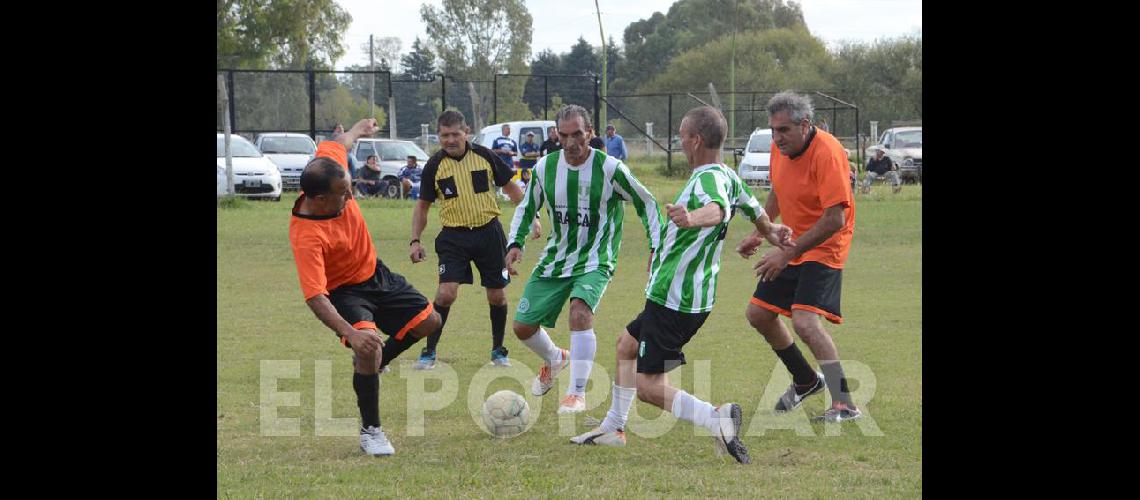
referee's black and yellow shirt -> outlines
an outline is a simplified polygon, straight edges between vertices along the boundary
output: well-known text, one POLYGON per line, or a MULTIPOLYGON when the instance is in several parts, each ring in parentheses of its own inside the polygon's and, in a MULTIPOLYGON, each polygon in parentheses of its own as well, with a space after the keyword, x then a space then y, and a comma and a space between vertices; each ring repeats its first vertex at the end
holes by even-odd
POLYGON ((450 157, 443 148, 429 159, 423 170, 420 198, 431 203, 441 199, 440 218, 442 226, 475 228, 486 224, 501 214, 495 195, 495 186, 501 187, 508 183, 513 175, 513 171, 486 147, 467 142, 464 156, 458 159, 450 157))

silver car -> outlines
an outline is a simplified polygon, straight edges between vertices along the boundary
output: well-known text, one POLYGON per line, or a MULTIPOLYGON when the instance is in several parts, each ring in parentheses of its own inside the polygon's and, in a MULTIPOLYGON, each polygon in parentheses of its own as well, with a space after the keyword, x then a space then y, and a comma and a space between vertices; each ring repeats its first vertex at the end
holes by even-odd
MULTIPOLYGON (((349 156, 356 164, 353 177, 357 178, 360 174, 359 169, 364 168, 368 155, 377 155, 381 169, 381 178, 390 181, 395 181, 400 171, 406 164, 407 156, 416 156, 419 167, 423 168, 429 158, 428 154, 411 141, 386 139, 362 138, 354 144, 349 156)), ((399 197, 400 183, 390 182, 385 196, 392 198, 399 197)))
POLYGON ((922 127, 896 127, 884 131, 877 144, 872 145, 866 149, 867 158, 873 158, 877 150, 882 149, 887 157, 889 157, 898 169, 900 178, 913 180, 921 182, 922 170, 922 127))
POLYGON ((310 137, 304 134, 294 133, 274 132, 261 134, 257 139, 256 145, 259 151, 266 156, 278 166, 284 189, 300 189, 300 176, 306 164, 315 157, 316 145, 310 137))

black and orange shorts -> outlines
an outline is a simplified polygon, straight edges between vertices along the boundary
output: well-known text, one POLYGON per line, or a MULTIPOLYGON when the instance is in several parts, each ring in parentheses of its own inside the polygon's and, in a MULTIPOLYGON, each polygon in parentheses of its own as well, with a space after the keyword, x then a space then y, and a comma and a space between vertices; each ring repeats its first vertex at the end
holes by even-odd
POLYGON ((842 276, 842 269, 835 269, 814 261, 807 261, 800 264, 787 266, 773 281, 759 282, 750 302, 768 310, 791 318, 793 310, 804 310, 817 313, 836 325, 842 323, 840 307, 842 276))
MULTIPOLYGON (((404 277, 389 270, 378 258, 375 272, 370 278, 360 283, 338 287, 330 292, 329 298, 337 312, 356 329, 377 329, 392 338, 402 340, 414 328, 430 315, 433 309, 429 300, 408 283, 404 277)), ((350 348, 346 341, 342 338, 340 343, 350 348)))

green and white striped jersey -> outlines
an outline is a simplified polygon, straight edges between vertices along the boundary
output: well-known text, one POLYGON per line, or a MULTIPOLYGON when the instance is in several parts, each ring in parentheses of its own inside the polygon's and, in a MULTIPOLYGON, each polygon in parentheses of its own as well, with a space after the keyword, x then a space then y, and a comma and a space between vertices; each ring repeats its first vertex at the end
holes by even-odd
POLYGON ((707 164, 695 169, 687 183, 676 198, 675 205, 683 204, 690 212, 714 202, 724 207, 724 218, 719 224, 709 227, 680 228, 669 219, 663 227, 660 251, 655 255, 651 267, 651 275, 646 287, 646 298, 660 305, 682 313, 700 313, 713 310, 721 254, 728 224, 737 208, 752 222, 765 213, 757 200, 735 172, 720 164, 707 164))
POLYGON ((545 205, 548 209, 548 239, 532 275, 543 277, 570 277, 601 269, 613 273, 622 238, 623 200, 630 200, 645 226, 651 250, 660 247, 662 215, 654 196, 632 175, 625 163, 598 150, 593 150, 585 163, 577 167, 569 165, 559 150, 551 153, 538 160, 522 201, 516 208, 510 227, 508 244, 523 246, 537 211, 545 205))

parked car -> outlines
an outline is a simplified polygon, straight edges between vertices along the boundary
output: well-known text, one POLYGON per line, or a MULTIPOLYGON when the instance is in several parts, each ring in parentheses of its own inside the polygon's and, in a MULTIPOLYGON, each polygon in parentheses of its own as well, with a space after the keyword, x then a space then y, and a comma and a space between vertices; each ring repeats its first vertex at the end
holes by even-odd
POLYGON ((770 161, 772 141, 772 129, 757 129, 751 133, 742 159, 738 168, 738 175, 747 185, 759 187, 769 190, 771 189, 770 175, 770 161))
MULTIPOLYGON (((277 166, 268 158, 260 153, 253 143, 241 136, 230 134, 230 148, 234 179, 235 194, 250 198, 280 200, 282 189, 282 178, 277 166)), ((218 190, 219 196, 225 193, 226 185, 226 174, 225 141, 224 134, 217 133, 217 161, 219 186, 218 190)))
POLYGON ((922 127, 898 127, 885 130, 877 143, 866 149, 867 158, 873 158, 877 150, 883 149, 885 153, 892 161, 898 169, 900 178, 921 182, 922 170, 922 127))
POLYGON ((276 164, 281 174, 284 189, 300 189, 300 176, 306 164, 315 157, 316 145, 310 137, 304 134, 296 133, 273 132, 260 134, 255 144, 260 152, 276 164))
MULTIPOLYGON (((537 120, 533 121, 514 121, 495 124, 484 127, 471 142, 490 148, 494 140, 502 135, 502 125, 510 125, 510 138, 520 145, 525 141, 525 134, 532 131, 535 135, 534 142, 540 145, 547 139, 547 129, 557 126, 554 120, 537 120)), ((517 170, 521 156, 515 156, 513 168, 517 170)))
MULTIPOLYGON (((408 156, 416 156, 418 164, 422 168, 429 159, 429 155, 413 142, 405 140, 379 139, 373 138, 361 138, 354 144, 350 155, 361 168, 368 168, 364 166, 369 155, 377 154, 381 169, 381 178, 390 181, 396 181, 400 170, 406 165, 408 156)), ((399 196, 400 183, 396 182, 389 182, 388 190, 385 194, 386 197, 395 198, 399 196)), ((353 178, 358 178, 360 174, 357 170, 353 178)))

